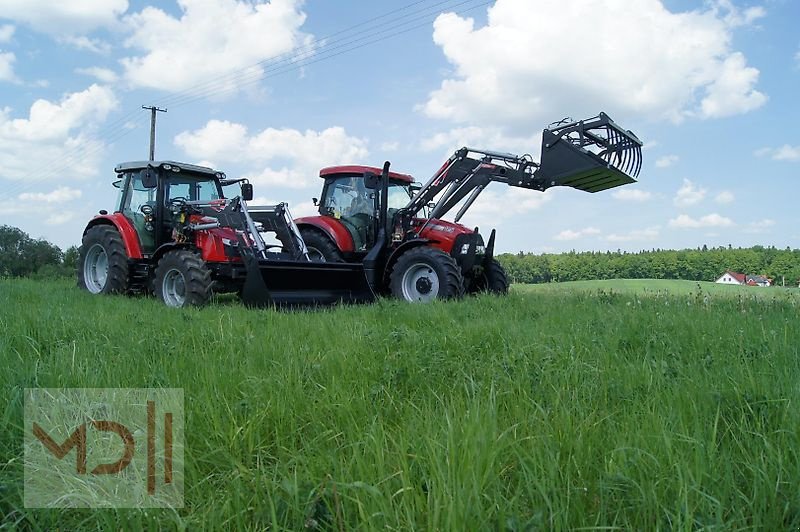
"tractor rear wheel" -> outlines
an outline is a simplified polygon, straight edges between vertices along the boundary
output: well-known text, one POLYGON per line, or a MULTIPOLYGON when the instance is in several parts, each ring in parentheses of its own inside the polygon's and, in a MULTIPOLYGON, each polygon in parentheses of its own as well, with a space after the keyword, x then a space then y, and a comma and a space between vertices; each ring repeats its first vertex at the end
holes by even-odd
POLYGON ((470 287, 469 292, 473 293, 478 292, 487 292, 500 295, 504 295, 508 293, 509 284, 506 272, 503 267, 496 259, 492 259, 488 266, 483 268, 482 274, 476 277, 470 287))
POLYGON ((444 299, 457 298, 463 296, 463 279, 460 268, 451 256, 438 249, 426 246, 413 248, 401 255, 393 267, 390 279, 390 286, 392 294, 396 297, 411 302, 427 302, 437 299, 444 299))
POLYGON ((210 298, 212 282, 211 273, 198 254, 188 249, 178 249, 167 252, 159 261, 155 274, 155 288, 156 296, 162 300, 167 306, 174 307, 201 306, 207 303, 210 298))
POLYGON ((78 281, 78 286, 94 294, 101 294, 124 293, 128 290, 129 278, 128 259, 122 239, 116 228, 106 225, 96 225, 88 230, 83 237, 79 253, 77 273, 78 281))
POLYGON ((341 252, 329 237, 316 230, 303 228, 299 230, 306 245, 310 259, 315 262, 344 262, 341 252))

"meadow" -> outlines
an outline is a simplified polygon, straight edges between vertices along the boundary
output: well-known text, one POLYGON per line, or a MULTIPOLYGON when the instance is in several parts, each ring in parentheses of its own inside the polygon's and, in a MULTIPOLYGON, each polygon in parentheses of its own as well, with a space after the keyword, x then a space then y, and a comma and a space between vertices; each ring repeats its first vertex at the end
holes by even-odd
POLYGON ((672 281, 600 281, 514 287, 508 298, 485 296, 419 307, 385 299, 371 305, 300 311, 251 310, 224 298, 203 309, 168 309, 152 298, 100 297, 81 292, 69 281, 0 280, 0 528, 56 529, 431 530, 779 530, 800 528, 800 377, 799 290, 718 287, 707 283, 672 281), (29 509, 23 508, 22 437, 23 389, 33 387, 168 387, 185 389, 186 435, 185 508, 147 510, 29 509))

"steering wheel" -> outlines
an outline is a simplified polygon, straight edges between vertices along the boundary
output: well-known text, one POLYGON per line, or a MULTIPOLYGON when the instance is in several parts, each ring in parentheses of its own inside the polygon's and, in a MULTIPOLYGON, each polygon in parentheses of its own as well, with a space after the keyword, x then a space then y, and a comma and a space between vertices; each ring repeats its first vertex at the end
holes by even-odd
POLYGON ((154 211, 153 206, 148 204, 144 204, 140 206, 140 212, 146 216, 151 216, 154 211))

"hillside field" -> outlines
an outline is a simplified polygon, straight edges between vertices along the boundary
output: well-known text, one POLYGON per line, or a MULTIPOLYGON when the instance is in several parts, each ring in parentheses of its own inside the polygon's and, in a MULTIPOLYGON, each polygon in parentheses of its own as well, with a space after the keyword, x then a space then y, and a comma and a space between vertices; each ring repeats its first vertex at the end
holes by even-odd
POLYGON ((168 309, 152 298, 100 297, 79 291, 70 281, 0 280, 0 528, 51 529, 439 530, 680 530, 797 529, 800 525, 800 338, 798 289, 741 288, 682 281, 596 281, 514 287, 508 298, 487 296, 421 306, 383 300, 371 305, 300 311, 250 310, 227 298, 202 309, 168 309), (38 387, 183 387, 187 426, 185 508, 174 510, 37 510, 23 508, 22 436, 23 389, 38 387))

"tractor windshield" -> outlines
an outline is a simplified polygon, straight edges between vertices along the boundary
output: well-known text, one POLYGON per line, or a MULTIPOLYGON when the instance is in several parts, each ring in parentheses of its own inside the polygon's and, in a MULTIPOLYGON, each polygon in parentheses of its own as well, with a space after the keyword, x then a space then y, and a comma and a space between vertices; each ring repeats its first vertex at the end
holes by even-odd
POLYGON ((209 201, 222 198, 223 196, 218 183, 216 179, 204 176, 180 175, 170 177, 165 192, 165 202, 168 202, 172 199, 180 197, 192 201, 209 201))

